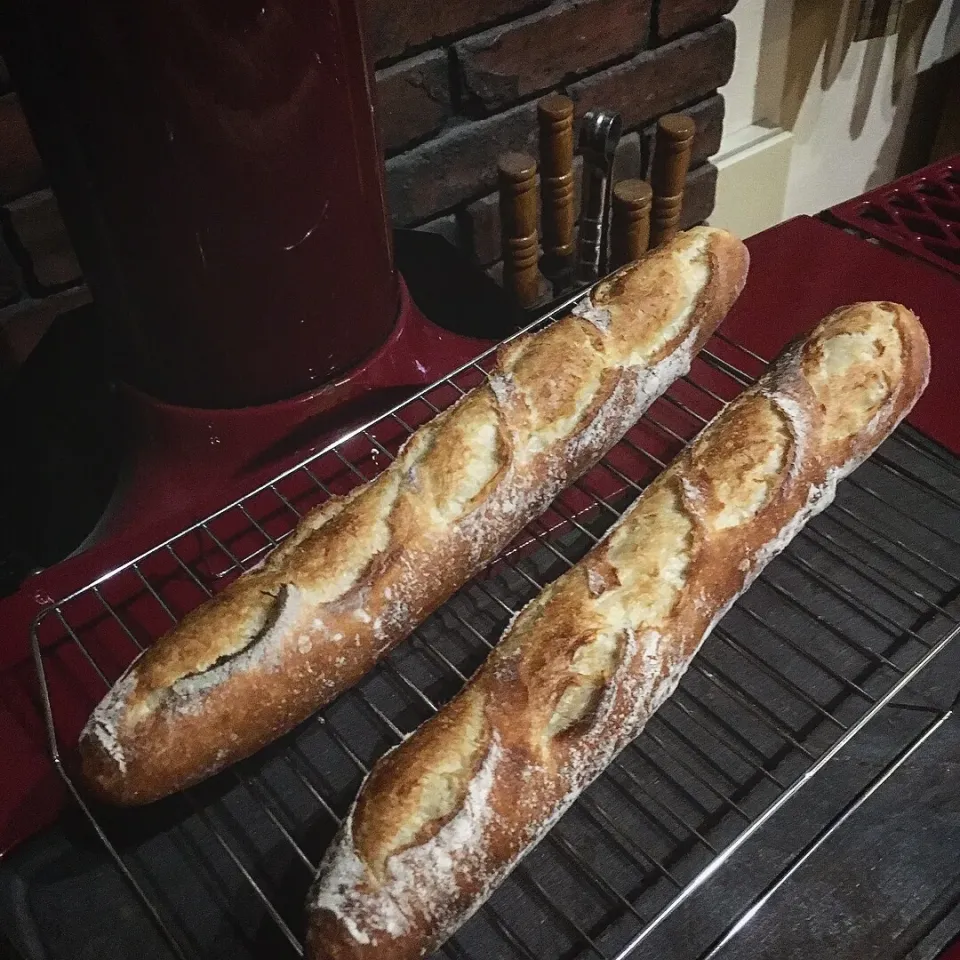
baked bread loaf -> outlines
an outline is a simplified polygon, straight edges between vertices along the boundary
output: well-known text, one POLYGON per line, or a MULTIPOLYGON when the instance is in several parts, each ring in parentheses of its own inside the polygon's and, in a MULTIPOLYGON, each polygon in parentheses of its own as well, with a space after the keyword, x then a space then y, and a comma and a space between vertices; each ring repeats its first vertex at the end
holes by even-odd
POLYGON ((187 786, 258 750, 296 725, 362 677, 389 650, 496 555, 572 481, 616 443, 656 397, 689 368, 692 359, 728 311, 744 284, 748 259, 745 246, 725 231, 700 227, 595 286, 567 316, 543 331, 517 338, 501 349, 489 380, 413 434, 393 463, 371 482, 312 511, 267 559, 193 612, 136 660, 94 711, 79 740, 85 783, 101 798, 123 804, 145 803, 187 786))
POLYGON ((864 303, 841 309, 822 322, 809 337, 790 345, 760 382, 727 407, 644 493, 596 547, 520 612, 487 662, 454 700, 376 764, 325 857, 308 900, 308 957, 312 960, 404 960, 428 954, 477 909, 493 889, 669 697, 705 637, 741 593, 808 520, 832 500, 837 482, 870 454, 911 408, 928 381, 929 351, 923 328, 908 309, 892 303, 864 303))

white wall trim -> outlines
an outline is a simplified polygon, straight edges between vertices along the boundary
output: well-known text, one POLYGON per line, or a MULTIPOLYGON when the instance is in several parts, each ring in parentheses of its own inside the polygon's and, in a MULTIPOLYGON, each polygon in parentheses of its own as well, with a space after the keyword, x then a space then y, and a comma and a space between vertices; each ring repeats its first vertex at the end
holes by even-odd
POLYGON ((730 136, 723 152, 713 160, 718 169, 717 199, 710 223, 730 230, 741 237, 748 237, 783 220, 787 180, 792 156, 793 135, 790 131, 760 124, 751 124, 730 136))

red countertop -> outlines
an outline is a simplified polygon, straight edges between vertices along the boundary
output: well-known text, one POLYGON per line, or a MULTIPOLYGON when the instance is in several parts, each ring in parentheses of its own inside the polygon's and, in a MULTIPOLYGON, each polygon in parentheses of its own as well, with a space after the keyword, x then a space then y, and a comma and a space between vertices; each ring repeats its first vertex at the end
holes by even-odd
MULTIPOLYGON (((774 356, 788 339, 809 328, 835 307, 858 300, 881 299, 902 301, 919 315, 931 339, 933 370, 930 386, 910 417, 910 423, 955 452, 960 453, 960 411, 956 410, 957 384, 960 380, 960 353, 953 344, 960 305, 960 279, 920 261, 864 241, 815 219, 801 216, 748 240, 752 263, 747 287, 722 328, 727 335, 767 358, 774 356)), ((45 729, 39 710, 33 666, 29 656, 29 627, 34 616, 47 603, 64 596, 150 545, 129 543, 111 543, 66 561, 28 581, 19 594, 0 602, 0 783, 0 852, 7 850, 56 818, 67 796, 48 758, 45 729)))

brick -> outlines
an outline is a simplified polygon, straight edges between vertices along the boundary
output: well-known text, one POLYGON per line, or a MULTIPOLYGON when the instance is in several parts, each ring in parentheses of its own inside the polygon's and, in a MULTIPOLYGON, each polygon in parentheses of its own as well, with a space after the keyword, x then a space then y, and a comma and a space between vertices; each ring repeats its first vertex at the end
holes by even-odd
POLYGON ((714 210, 718 172, 716 167, 709 163, 705 163, 690 172, 687 177, 680 223, 681 229, 687 229, 708 219, 714 210))
POLYGON ((43 166, 16 94, 9 94, 0 98, 0 202, 14 199, 35 190, 42 184, 44 177, 43 166))
POLYGON ((11 372, 25 361, 57 316, 91 302, 91 297, 87 286, 79 286, 39 299, 23 299, 0 312, 0 377, 11 372), (11 369, 3 370, 5 363, 11 369))
POLYGON ((579 118, 589 109, 600 108, 612 109, 621 113, 625 129, 637 128, 678 106, 702 99, 728 81, 733 69, 735 46, 735 28, 731 22, 726 20, 707 29, 652 50, 642 52, 634 58, 570 85, 567 91, 576 104, 576 113, 579 118))
MULTIPOLYGON (((725 103, 722 95, 718 94, 681 111, 695 120, 697 129, 692 148, 690 166, 697 167, 718 151, 721 141, 725 111, 725 103)), ((649 171, 649 163, 652 158, 655 135, 655 124, 651 124, 643 132, 644 177, 649 171)))
POLYGON ((650 0, 565 0, 540 12, 459 42, 453 46, 460 73, 462 93, 468 105, 494 111, 552 87, 564 79, 586 74, 602 66, 634 54, 646 45, 650 18, 650 0))
POLYGON ((526 104, 484 120, 463 123, 447 130, 438 137, 388 160, 386 165, 388 202, 395 225, 401 226, 427 220, 496 187, 496 166, 499 155, 512 149, 537 154, 536 104, 526 104))
MULTIPOLYGON (((494 193, 478 200, 466 208, 463 214, 465 233, 464 242, 478 264, 485 266, 499 259, 501 255, 499 201, 498 194, 494 193)), ((642 177, 641 140, 639 134, 633 133, 623 137, 619 143, 613 166, 613 182, 623 179, 642 177)), ((580 210, 583 160, 579 155, 574 158, 574 206, 577 217, 580 210)), ((542 230, 540 223, 537 228, 542 230)))
POLYGON ((60 214, 56 200, 50 190, 42 190, 7 204, 5 208, 5 225, 11 234, 10 241, 11 250, 20 262, 28 288, 34 294, 64 287, 80 281, 81 272, 60 214))
POLYGON ((451 214, 424 223, 416 229, 435 234, 445 239, 453 246, 457 248, 461 247, 461 228, 456 214, 451 214))
POLYGON ((467 246, 472 256, 481 266, 485 266, 499 259, 501 252, 499 203, 497 193, 482 198, 467 207, 463 215, 467 246))
POLYGON ((683 111, 693 118, 697 126, 697 130, 692 149, 691 166, 697 166, 719 151, 721 143, 725 113, 725 101, 722 94, 717 94, 683 111))
POLYGON ((393 153, 436 132, 452 114, 449 86, 449 61, 445 51, 435 51, 399 63, 376 73, 378 119, 382 138, 381 145, 388 153, 393 153))
POLYGON ((23 292, 21 288, 19 267, 7 246, 0 237, 0 307, 5 307, 20 300, 23 292))
POLYGON ((502 261, 498 261, 485 269, 485 274, 496 283, 498 287, 503 287, 503 265, 502 261))
POLYGON ((656 34, 660 42, 671 39, 717 20, 731 11, 736 4, 736 0, 660 0, 657 11, 656 22, 656 34))
MULTIPOLYGON (((645 172, 644 151, 641 136, 637 133, 629 133, 620 139, 614 159, 612 171, 613 184, 624 179, 632 179, 643 178, 645 172)), ((579 211, 579 193, 577 199, 577 208, 579 211)))
POLYGON ((428 3, 421 0, 365 0, 365 19, 367 46, 375 62, 396 57, 411 49, 422 49, 438 41, 465 34, 501 21, 512 19, 546 5, 549 0, 446 0, 436 3, 428 3))

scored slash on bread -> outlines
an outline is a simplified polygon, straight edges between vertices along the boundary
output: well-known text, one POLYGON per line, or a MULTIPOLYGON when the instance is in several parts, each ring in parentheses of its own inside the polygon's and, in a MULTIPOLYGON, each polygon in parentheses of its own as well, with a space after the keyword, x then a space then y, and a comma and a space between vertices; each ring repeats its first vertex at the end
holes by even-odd
POLYGON ((308 957, 312 960, 405 960, 426 955, 458 928, 669 697, 706 636, 765 566, 834 495, 837 483, 871 454, 911 409, 929 379, 929 349, 923 329, 909 309, 880 301, 842 308, 824 320, 809 336, 791 344, 759 382, 726 407, 644 492, 595 548, 522 610, 486 662, 455 699, 375 765, 322 863, 308 901, 308 957))
POLYGON ((79 740, 83 775, 88 788, 103 799, 122 804, 146 803, 194 783, 267 745, 358 681, 378 660, 502 550, 567 485, 592 466, 689 365, 734 302, 745 281, 748 257, 745 246, 725 231, 698 227, 599 284, 565 317, 542 331, 518 337, 502 347, 487 381, 412 435, 391 465, 374 480, 312 511, 266 560, 191 613, 136 660, 94 711, 79 740))

